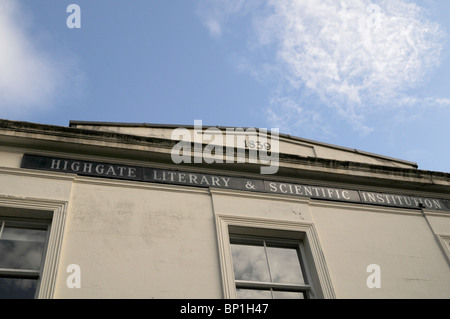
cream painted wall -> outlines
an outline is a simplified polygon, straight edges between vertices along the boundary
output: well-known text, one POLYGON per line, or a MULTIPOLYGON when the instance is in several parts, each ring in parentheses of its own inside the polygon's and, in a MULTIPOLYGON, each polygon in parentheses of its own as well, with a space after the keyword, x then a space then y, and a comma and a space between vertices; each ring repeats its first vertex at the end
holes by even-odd
POLYGON ((71 264, 79 264, 81 271, 81 289, 68 289, 66 283, 67 274, 59 272, 55 298, 222 298, 222 293, 215 230, 210 197, 207 191, 188 190, 177 187, 166 187, 96 180, 86 178, 76 180, 72 193, 60 263, 61 271, 71 264))
POLYGON ((58 201, 69 201, 74 175, 64 175, 52 173, 32 172, 25 172, 19 169, 7 168, 0 167, 0 196, 22 199, 53 200, 58 201))
MULTIPOLYGON (((410 211, 387 209, 375 207, 351 207, 347 205, 340 205, 316 203, 311 206, 314 222, 317 227, 322 245, 336 293, 337 298, 450 298, 450 268, 439 242, 422 213, 418 211, 414 213, 410 211), (375 288, 369 289, 365 283, 370 274, 366 272, 367 266, 375 263, 381 267, 381 288, 375 288)), ((440 221, 446 225, 447 230, 450 225, 450 215, 440 221)))

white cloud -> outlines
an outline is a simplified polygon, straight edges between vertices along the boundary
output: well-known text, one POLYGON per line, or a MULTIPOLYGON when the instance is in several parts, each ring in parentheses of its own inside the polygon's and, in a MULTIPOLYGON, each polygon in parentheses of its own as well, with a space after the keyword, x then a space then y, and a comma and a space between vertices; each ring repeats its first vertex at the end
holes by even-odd
MULTIPOLYGON (((257 42, 255 46, 258 50, 265 49, 274 50, 276 58, 272 61, 272 67, 277 69, 277 75, 284 83, 286 97, 291 100, 298 98, 298 92, 308 92, 316 96, 327 109, 350 121, 357 130, 367 132, 372 131, 364 122, 364 116, 369 112, 389 108, 402 107, 411 102, 415 105, 423 103, 430 104, 448 105, 448 98, 410 97, 407 91, 426 83, 431 71, 439 65, 443 48, 443 39, 444 33, 439 25, 427 19, 427 12, 412 1, 402 0, 381 0, 377 1, 359 0, 266 0, 259 10, 241 12, 251 17, 257 42)), ((221 30, 229 17, 245 6, 244 1, 234 1, 240 4, 231 10, 220 10, 221 5, 212 5, 209 18, 216 26, 216 30, 221 30)), ((272 102, 269 114, 279 122, 284 115, 281 110, 286 109, 286 103, 276 104, 272 102)), ((293 112, 287 112, 287 120, 292 118, 293 112)), ((261 65, 253 65, 254 69, 259 69, 261 65)))
POLYGON ((1 45, 0 54, 0 117, 7 117, 13 115, 22 115, 27 112, 42 110, 48 107, 54 99, 58 97, 68 84, 69 76, 78 79, 80 75, 74 66, 73 61, 66 57, 59 56, 51 52, 47 52, 42 49, 38 40, 32 37, 28 29, 30 21, 17 0, 0 0, 0 41, 1 45))
POLYGON ((221 1, 213 0, 203 0, 198 7, 198 13, 203 23, 208 29, 213 37, 218 37, 222 36, 223 28, 234 15, 245 15, 258 5, 260 0, 219 0, 221 1))

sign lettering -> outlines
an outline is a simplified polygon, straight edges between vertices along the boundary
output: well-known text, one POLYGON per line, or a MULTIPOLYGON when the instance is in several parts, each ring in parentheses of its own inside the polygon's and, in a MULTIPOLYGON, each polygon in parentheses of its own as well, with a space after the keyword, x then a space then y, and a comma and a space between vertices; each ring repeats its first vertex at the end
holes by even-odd
POLYGON ((445 199, 428 198, 395 194, 380 193, 357 190, 318 186, 297 184, 246 178, 188 172, 118 164, 39 156, 24 154, 21 166, 23 168, 75 174, 82 176, 100 177, 104 178, 128 180, 143 182, 171 184, 207 188, 218 188, 259 192, 296 196, 308 198, 317 199, 395 207, 421 209, 421 208, 442 211, 450 211, 450 201, 445 199))

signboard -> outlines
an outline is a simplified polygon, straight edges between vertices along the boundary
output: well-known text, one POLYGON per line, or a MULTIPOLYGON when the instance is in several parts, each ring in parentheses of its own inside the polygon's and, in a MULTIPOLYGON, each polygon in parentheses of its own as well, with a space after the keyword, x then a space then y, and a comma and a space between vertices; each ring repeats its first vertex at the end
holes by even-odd
POLYGON ((442 211, 450 211, 450 201, 445 199, 427 198, 394 194, 372 192, 357 190, 298 184, 259 179, 251 179, 238 177, 197 173, 118 164, 59 158, 30 155, 24 154, 21 166, 23 168, 68 173, 96 177, 154 183, 172 184, 208 188, 218 188, 289 195, 317 199, 385 206, 420 209, 421 208, 442 211))

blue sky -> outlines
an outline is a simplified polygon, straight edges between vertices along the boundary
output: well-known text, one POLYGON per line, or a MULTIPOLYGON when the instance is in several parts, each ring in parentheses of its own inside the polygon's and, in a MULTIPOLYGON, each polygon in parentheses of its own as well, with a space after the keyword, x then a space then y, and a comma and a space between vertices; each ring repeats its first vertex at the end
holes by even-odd
POLYGON ((269 128, 278 128, 283 133, 417 162, 420 169, 450 172, 450 1, 444 0, 313 0, 169 0, 165 1, 149 0, 0 0, 0 118, 68 126, 70 120, 101 121, 193 125, 194 120, 202 120, 204 125, 269 128), (71 3, 79 5, 81 12, 81 29, 69 29, 66 24, 69 14, 66 10, 71 3))

